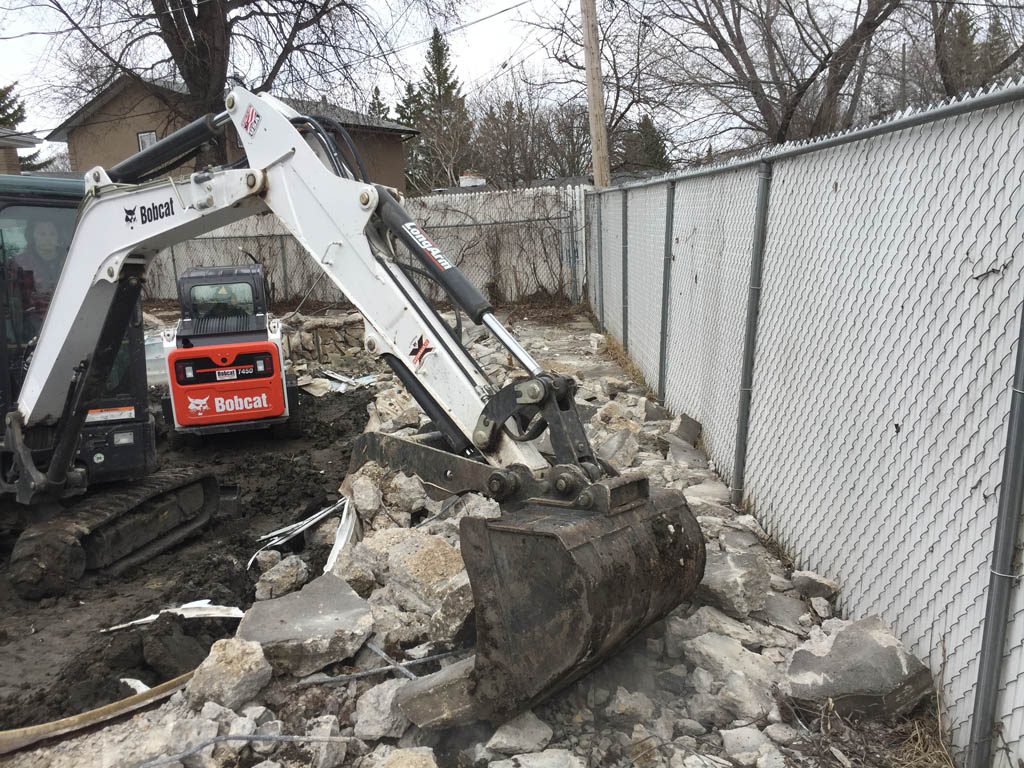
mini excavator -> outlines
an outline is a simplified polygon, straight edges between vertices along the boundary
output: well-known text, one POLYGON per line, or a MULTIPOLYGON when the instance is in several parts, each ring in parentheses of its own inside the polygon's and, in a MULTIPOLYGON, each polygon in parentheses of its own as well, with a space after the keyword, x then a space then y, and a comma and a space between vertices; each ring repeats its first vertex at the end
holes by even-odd
MULTIPOLYGON (((227 95, 223 113, 202 117, 109 169, 98 167, 87 172, 85 195, 67 260, 27 368, 15 408, 7 415, 1 455, 0 490, 24 504, 81 492, 89 485, 89 471, 74 459, 87 408, 107 379, 141 293, 148 266, 160 249, 253 215, 274 214, 365 319, 365 348, 391 368, 431 421, 433 430, 410 438, 368 433, 354 451, 353 466, 370 461, 418 475, 424 483, 452 494, 478 491, 501 503, 499 519, 464 518, 460 524, 461 550, 470 578, 476 609, 475 699, 482 717, 500 721, 530 706, 579 677, 692 594, 703 575, 705 554, 702 534, 680 491, 651 488, 642 473, 618 473, 594 454, 575 405, 576 383, 568 376, 546 371, 497 319, 489 302, 405 211, 395 191, 371 182, 350 139, 341 151, 320 117, 301 115, 273 96, 235 88, 227 95), (435 281, 458 310, 493 334, 522 369, 522 375, 500 389, 494 386, 453 329, 424 297, 415 280, 435 281), (173 180, 165 173, 232 124, 245 151, 245 161, 173 180), (536 441, 546 433, 550 450, 542 455, 536 441)), ((69 553, 105 532, 103 519, 78 525, 73 504, 58 537, 33 552, 44 571, 81 558, 69 553)), ((329 126, 347 140, 343 127, 329 126)))

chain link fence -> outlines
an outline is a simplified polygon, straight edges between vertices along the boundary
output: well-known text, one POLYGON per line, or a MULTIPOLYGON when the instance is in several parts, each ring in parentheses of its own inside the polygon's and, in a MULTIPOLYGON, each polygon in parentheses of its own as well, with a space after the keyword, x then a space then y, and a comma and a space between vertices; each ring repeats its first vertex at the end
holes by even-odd
POLYGON ((586 195, 586 219, 591 226, 587 259, 595 283, 586 292, 596 313, 670 407, 702 422, 709 455, 733 489, 800 566, 818 571, 841 582, 841 610, 852 619, 879 614, 915 653, 930 663, 958 757, 973 767, 1017 768, 1024 755, 1024 592, 1020 587, 1019 527, 1022 509, 1001 480, 1008 455, 1008 424, 1022 323, 1024 230, 1024 84, 1010 84, 992 91, 809 144, 785 147, 723 166, 586 195), (996 524, 1016 533, 1017 557, 1006 573, 993 573, 996 524), (1005 624, 1007 641, 985 660, 985 636, 1005 624), (1005 595, 1009 613, 985 608, 991 590, 1005 595), (979 686, 987 667, 1000 682, 992 691, 979 686), (994 703, 993 722, 974 722, 988 701, 994 703))
MULTIPOLYGON (((564 298, 579 302, 584 278, 586 233, 583 222, 583 193, 580 187, 549 187, 518 191, 434 195, 405 201, 408 212, 458 267, 497 305, 534 299, 564 298)), ((176 278, 189 268, 257 262, 264 266, 273 301, 295 301, 307 297, 318 302, 341 303, 341 292, 274 217, 255 217, 161 251, 150 268, 147 280, 146 299, 177 299, 176 278)), ((434 301, 445 297, 434 283, 415 277, 421 289, 434 301)), ((399 246, 400 261, 412 258, 399 246)))

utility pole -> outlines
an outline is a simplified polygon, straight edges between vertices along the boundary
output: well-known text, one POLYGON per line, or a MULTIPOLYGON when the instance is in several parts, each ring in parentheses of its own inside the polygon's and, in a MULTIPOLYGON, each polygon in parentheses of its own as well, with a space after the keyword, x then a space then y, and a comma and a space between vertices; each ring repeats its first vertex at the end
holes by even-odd
POLYGON ((603 92, 596 6, 596 0, 580 0, 583 24, 585 63, 587 82, 587 89, 594 184, 598 188, 610 186, 610 175, 607 136, 604 114, 603 92))

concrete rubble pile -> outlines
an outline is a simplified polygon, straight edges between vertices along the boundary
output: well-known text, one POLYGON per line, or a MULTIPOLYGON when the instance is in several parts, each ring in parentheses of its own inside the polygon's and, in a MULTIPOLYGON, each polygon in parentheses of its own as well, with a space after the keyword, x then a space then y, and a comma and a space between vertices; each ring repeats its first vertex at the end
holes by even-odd
MULTIPOLYGON (((133 765, 164 755, 181 753, 216 736, 265 737, 269 740, 221 740, 179 760, 187 768, 238 765, 380 768, 489 765, 499 768, 578 768, 601 765, 663 766, 672 768, 817 766, 804 752, 810 736, 804 727, 829 700, 841 714, 885 717, 908 712, 933 689, 930 674, 877 617, 852 622, 833 616, 840 585, 816 573, 787 569, 756 519, 729 506, 729 493, 700 447, 700 425, 685 416, 674 418, 605 355, 603 339, 582 319, 554 328, 516 328, 528 346, 546 365, 578 376, 578 404, 598 453, 618 469, 640 469, 656 484, 683 490, 706 536, 709 563, 697 598, 648 630, 594 672, 539 707, 499 726, 473 722, 462 705, 470 691, 473 597, 459 549, 459 520, 466 516, 498 517, 498 505, 478 495, 432 499, 418 479, 368 464, 343 484, 364 531, 362 540, 346 547, 330 572, 315 574, 300 555, 261 554, 258 599, 242 620, 235 638, 217 642, 186 688, 157 710, 55 747, 44 755, 51 765, 72 765, 82 749, 105 749, 112 765, 133 765), (467 651, 418 666, 414 661, 455 649, 467 651), (317 677, 353 674, 363 674, 340 683, 316 683, 317 677), (311 737, 311 741, 272 741, 280 735, 311 737), (386 668, 395 658, 409 663, 406 669, 386 668)), ((424 425, 425 418, 392 378, 379 383, 368 429, 410 435, 424 425)), ((469 344, 497 381, 508 377, 507 357, 478 333, 469 344)), ((323 522, 323 531, 337 529, 337 519, 323 522)))

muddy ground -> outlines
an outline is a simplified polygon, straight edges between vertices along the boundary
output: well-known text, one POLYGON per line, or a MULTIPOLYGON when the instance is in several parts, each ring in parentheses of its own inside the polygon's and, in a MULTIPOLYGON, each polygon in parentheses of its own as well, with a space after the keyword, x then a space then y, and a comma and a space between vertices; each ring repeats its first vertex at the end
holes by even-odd
MULTIPOLYGON (((50 721, 106 704, 133 693, 119 678, 135 678, 151 686, 193 669, 206 656, 212 641, 235 633, 236 620, 185 620, 165 615, 153 625, 102 635, 99 630, 197 599, 208 598, 217 604, 246 608, 252 603, 256 573, 246 571, 246 563, 258 547, 257 536, 309 515, 337 497, 337 489, 346 472, 352 444, 366 425, 369 390, 315 397, 299 395, 305 421, 303 438, 276 441, 263 431, 208 437, 199 444, 172 451, 163 436, 157 443, 162 466, 196 465, 213 469, 222 485, 238 485, 238 504, 225 504, 216 519, 199 537, 118 578, 88 574, 70 594, 34 604, 16 597, 6 576, 6 563, 13 545, 12 536, 0 540, 0 730, 50 721)), ((301 537, 293 541, 296 548, 303 546, 301 537)))

